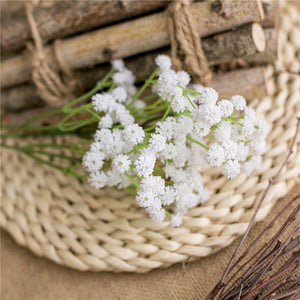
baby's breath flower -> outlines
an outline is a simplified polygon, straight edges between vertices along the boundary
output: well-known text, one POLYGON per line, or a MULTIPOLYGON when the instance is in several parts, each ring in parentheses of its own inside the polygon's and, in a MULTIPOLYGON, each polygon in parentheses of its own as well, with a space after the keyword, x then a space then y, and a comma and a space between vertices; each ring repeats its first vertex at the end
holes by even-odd
POLYGON ((150 149, 156 153, 163 151, 166 145, 166 137, 160 134, 152 134, 150 139, 149 140, 149 149, 150 149))
POLYGON ((225 164, 223 169, 222 174, 226 176, 227 178, 231 179, 235 177, 239 174, 241 170, 241 166, 239 162, 236 160, 228 160, 225 164))
POLYGON ((95 188, 96 189, 100 189, 107 185, 108 179, 108 178, 104 172, 101 172, 97 171, 95 172, 91 172, 89 177, 88 180, 91 186, 95 188))
POLYGON ((111 63, 114 68, 120 72, 124 71, 125 69, 124 63, 122 59, 114 59, 116 60, 112 60, 111 63))
POLYGON ((98 125, 98 126, 100 129, 103 128, 109 129, 110 128, 113 126, 113 120, 109 114, 106 114, 106 115, 102 117, 98 125))
POLYGON ((159 68, 163 71, 165 71, 171 69, 172 64, 170 58, 168 56, 164 55, 158 55, 155 60, 155 62, 159 68))
POLYGON ((112 96, 116 101, 121 103, 125 102, 127 98, 127 94, 126 90, 122 87, 118 87, 114 89, 111 94, 112 94, 112 96))
POLYGON ((131 163, 130 159, 129 159, 128 155, 118 154, 113 160, 112 165, 115 170, 120 173, 124 173, 128 171, 130 167, 131 163))
POLYGON ((191 78, 189 74, 187 72, 183 71, 179 71, 177 72, 178 84, 181 86, 185 88, 188 86, 191 80, 191 78))
POLYGON ((192 85, 187 88, 190 82, 190 75, 183 71, 176 72, 171 69, 171 61, 167 56, 161 55, 155 59, 159 69, 157 83, 149 85, 156 94, 156 101, 145 107, 151 101, 135 99, 137 90, 134 84, 134 75, 126 68, 121 60, 112 61, 114 69, 118 71, 112 75, 115 88, 92 97, 93 108, 101 118, 92 143, 82 159, 82 164, 89 174, 89 184, 98 189, 107 186, 111 187, 136 189, 136 201, 139 206, 144 207, 153 221, 162 222, 167 214, 163 206, 168 206, 171 216, 170 222, 172 226, 180 226, 182 217, 188 209, 206 201, 209 196, 208 190, 203 186, 200 172, 207 162, 211 167, 223 167, 222 174, 230 179, 235 177, 242 171, 248 175, 261 165, 261 156, 266 150, 265 138, 269 129, 265 120, 257 120, 254 110, 247 107, 245 99, 237 95, 228 100, 218 101, 218 93, 213 89, 198 85, 192 85), (215 143, 210 145, 209 138, 215 138, 215 143), (235 110, 240 112, 234 116, 235 110), (195 93, 189 89, 194 89, 195 93))
POLYGON ((199 98, 199 104, 208 104, 212 105, 216 104, 216 103, 218 99, 218 93, 212 88, 206 87, 201 90, 201 96, 199 98))
POLYGON ((164 100, 170 102, 172 97, 174 94, 174 90, 178 83, 177 75, 174 71, 170 69, 165 71, 159 76, 157 84, 158 84, 158 95, 164 100))
POLYGON ((86 152, 82 159, 82 163, 84 167, 88 172, 92 172, 99 171, 102 167, 103 166, 105 157, 103 153, 102 153, 90 151, 86 152))
POLYGON ((142 151, 141 155, 139 157, 135 162, 135 172, 141 177, 149 177, 153 172, 154 166, 156 161, 156 157, 154 152, 146 149, 147 150, 142 151))
POLYGON ((258 155, 254 156, 253 156, 247 161, 242 165, 242 170, 245 174, 249 176, 255 169, 259 168, 259 167, 261 164, 262 159, 261 156, 256 156, 258 155))
POLYGON ((228 100, 222 100, 220 101, 219 101, 217 105, 219 106, 217 107, 220 107, 222 114, 223 117, 228 117, 233 113, 234 107, 233 103, 228 100))
POLYGON ((127 126, 123 131, 123 133, 125 140, 130 142, 133 145, 135 145, 139 143, 142 143, 145 136, 145 132, 144 132, 143 128, 136 124, 134 124, 127 126))
POLYGON ((223 147, 217 144, 212 144, 209 149, 206 153, 206 159, 209 165, 213 167, 218 167, 222 165, 222 164, 225 160, 225 152, 223 147))
POLYGON ((174 214, 176 215, 171 215, 171 224, 173 227, 177 227, 181 225, 182 223, 182 215, 178 214, 174 214))
POLYGON ((245 97, 243 97, 239 95, 236 95, 231 97, 231 101, 234 106, 235 109, 238 110, 243 111, 246 107, 246 102, 244 98, 245 97))

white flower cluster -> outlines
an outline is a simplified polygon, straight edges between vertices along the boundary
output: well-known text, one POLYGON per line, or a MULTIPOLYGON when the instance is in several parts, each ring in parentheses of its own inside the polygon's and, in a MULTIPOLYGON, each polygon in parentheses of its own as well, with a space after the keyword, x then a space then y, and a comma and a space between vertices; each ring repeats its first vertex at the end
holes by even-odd
MULTIPOLYGON (((133 85, 134 78, 131 72, 124 67, 122 61, 114 61, 113 66, 119 71, 111 77, 117 87, 111 91, 93 96, 92 101, 94 109, 101 117, 95 136, 95 141, 91 144, 90 149, 83 157, 83 165, 89 174, 89 181, 92 186, 99 189, 105 186, 115 186, 122 189, 127 188, 135 191, 138 205, 145 208, 149 213, 152 220, 156 222, 162 222, 168 213, 172 226, 179 226, 182 221, 182 217, 188 209, 202 203, 208 199, 208 192, 201 182, 200 172, 206 162, 213 167, 223 166, 222 174, 232 179, 242 171, 249 174, 261 164, 261 156, 266 149, 265 140, 268 130, 268 126, 264 120, 257 120, 253 109, 247 107, 244 98, 236 95, 229 100, 218 101, 218 94, 215 90, 198 85, 188 87, 191 77, 184 71, 176 72, 171 69, 171 60, 166 56, 159 55, 156 60, 159 70, 157 82, 153 87, 160 98, 168 105, 169 113, 156 122, 155 126, 144 128, 137 123, 132 112, 128 109, 128 104, 136 91, 133 85), (206 147, 205 142, 208 137, 215 138, 216 142, 206 147)), ((140 109, 145 106, 139 104, 134 107, 140 109)))

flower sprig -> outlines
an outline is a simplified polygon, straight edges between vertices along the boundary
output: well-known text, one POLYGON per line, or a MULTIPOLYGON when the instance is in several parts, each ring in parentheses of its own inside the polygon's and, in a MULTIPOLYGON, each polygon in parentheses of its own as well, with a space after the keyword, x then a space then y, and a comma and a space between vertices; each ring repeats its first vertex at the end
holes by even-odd
MULTIPOLYGON (((234 96, 229 100, 218 100, 218 94, 214 89, 190 84, 190 75, 183 71, 176 72, 171 69, 171 60, 166 56, 161 55, 156 58, 157 68, 138 91, 134 84, 134 75, 126 68, 121 60, 113 60, 111 72, 91 91, 60 109, 50 113, 62 115, 61 121, 54 125, 37 127, 30 125, 38 118, 33 118, 18 128, 24 132, 32 131, 80 134, 90 146, 80 156, 84 168, 88 174, 88 181, 96 190, 106 186, 126 189, 135 195, 138 205, 145 208, 154 222, 161 222, 169 215, 172 226, 180 226, 182 218, 188 209, 206 201, 209 193, 202 183, 200 173, 206 163, 213 167, 222 167, 222 174, 231 179, 243 172, 248 175, 261 165, 261 156, 266 150, 265 138, 268 132, 267 123, 263 120, 257 120, 254 110, 247 107, 245 99, 241 96, 234 96), (92 102, 85 101, 92 96, 92 102)), ((66 144, 75 156, 62 157, 73 163, 65 170, 66 175, 77 176, 71 167, 78 164, 78 149, 66 144)), ((23 152, 35 158, 35 152, 40 150, 26 148, 23 152)))
MULTIPOLYGON (((150 86, 157 97, 151 104, 137 100, 143 93, 139 92, 133 97, 127 92, 134 89, 132 80, 116 81, 116 88, 108 92, 94 95, 92 99, 93 109, 102 116, 89 151, 83 156, 83 165, 89 174, 89 184, 98 189, 108 186, 122 189, 126 188, 135 193, 138 205, 145 208, 153 221, 162 222, 167 214, 171 216, 172 226, 179 226, 183 215, 191 208, 208 199, 208 192, 202 184, 200 172, 206 163, 213 167, 223 166, 222 174, 232 179, 241 172, 249 174, 261 164, 261 156, 265 150, 265 140, 268 130, 265 120, 256 120, 255 112, 246 106, 245 98, 236 95, 229 100, 218 101, 218 94, 215 90, 198 85, 190 85, 190 75, 183 71, 176 72, 171 69, 171 60, 165 56, 158 56, 156 60, 158 67, 142 88, 142 92, 150 86)), ((130 76, 125 67, 118 62, 120 73, 124 72, 124 77, 130 76)))

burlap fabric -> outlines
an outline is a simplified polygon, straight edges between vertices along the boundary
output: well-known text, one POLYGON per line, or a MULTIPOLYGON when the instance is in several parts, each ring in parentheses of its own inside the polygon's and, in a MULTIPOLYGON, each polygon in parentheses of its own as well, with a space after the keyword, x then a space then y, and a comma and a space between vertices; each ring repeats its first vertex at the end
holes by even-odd
MULTIPOLYGON (((122 192, 113 190, 95 191, 86 184, 73 179, 69 179, 59 172, 35 162, 21 154, 13 151, 3 151, 2 159, 7 163, 1 167, 4 183, 1 188, 3 197, 0 207, 1 216, 0 223, 14 238, 18 243, 31 249, 35 254, 47 257, 56 262, 79 270, 145 272, 155 268, 170 266, 175 263, 195 260, 213 253, 230 244, 235 237, 243 233, 255 208, 256 204, 267 185, 269 180, 277 171, 285 157, 296 128, 296 119, 299 115, 300 107, 300 92, 299 59, 297 33, 300 27, 299 16, 295 8, 288 6, 281 11, 283 15, 280 58, 275 67, 269 66, 267 73, 271 97, 253 100, 250 105, 255 107, 258 115, 265 117, 271 128, 267 143, 268 147, 261 168, 248 178, 242 174, 230 181, 219 176, 220 170, 209 168, 203 171, 203 180, 211 194, 210 200, 203 205, 190 209, 180 228, 171 228, 168 221, 158 224, 151 221, 146 215, 144 210, 137 207, 135 200, 122 192)), ((259 221, 264 218, 278 199, 293 187, 300 173, 300 138, 295 145, 295 152, 268 196, 257 217, 259 221)))
MULTIPOLYGON (((56 265, 44 258, 38 258, 27 249, 17 246, 10 236, 6 233, 2 233, 1 270, 1 300, 78 300, 89 299, 108 300, 112 299, 133 300, 153 299, 174 300, 178 299, 182 300, 203 299, 214 286, 220 277, 236 246, 238 239, 226 248, 213 255, 201 259, 200 261, 186 264, 178 264, 167 269, 154 270, 146 274, 137 274, 101 272, 102 273, 81 272, 56 265)), ((300 181, 290 194, 280 200, 265 220, 255 225, 246 242, 245 246, 257 236, 268 223, 288 202, 295 195, 300 192, 300 181)), ((288 215, 300 202, 300 198, 273 226, 268 236, 274 234, 288 215)), ((249 254, 254 253, 254 248, 249 254)), ((297 275, 300 276, 300 269, 297 275)))

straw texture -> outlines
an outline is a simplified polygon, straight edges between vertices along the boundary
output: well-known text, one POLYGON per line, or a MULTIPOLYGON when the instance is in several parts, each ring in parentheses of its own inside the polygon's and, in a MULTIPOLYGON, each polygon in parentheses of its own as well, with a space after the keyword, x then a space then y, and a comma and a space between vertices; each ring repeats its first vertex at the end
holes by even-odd
MULTIPOLYGON (((256 109, 257 114, 265 118, 272 128, 267 141, 268 147, 261 168, 249 177, 242 174, 232 180, 219 176, 220 170, 208 168, 203 171, 203 182, 210 191, 210 200, 203 205, 190 209, 180 228, 172 228, 167 221, 159 224, 152 222, 147 216, 144 210, 137 206, 133 197, 121 191, 107 189, 98 191, 79 181, 65 176, 59 172, 39 164, 19 153, 7 150, 2 151, 2 159, 1 176, 4 182, 1 186, 2 198, 0 214, 1 226, 7 230, 19 244, 29 248, 37 255, 46 257, 59 264, 65 265, 78 270, 144 272, 155 268, 166 267, 175 263, 194 260, 215 252, 231 243, 236 236, 243 233, 254 210, 256 204, 268 183, 269 179, 275 174, 285 157, 296 128, 297 119, 300 115, 300 90, 299 39, 296 34, 300 29, 299 13, 292 5, 283 8, 282 32, 280 36, 281 56, 275 66, 269 66, 266 71, 268 86, 271 96, 253 100, 250 105, 256 109)), ((264 219, 276 201, 291 189, 300 175, 300 142, 298 138, 293 156, 272 188, 258 215, 258 220, 264 219)))

